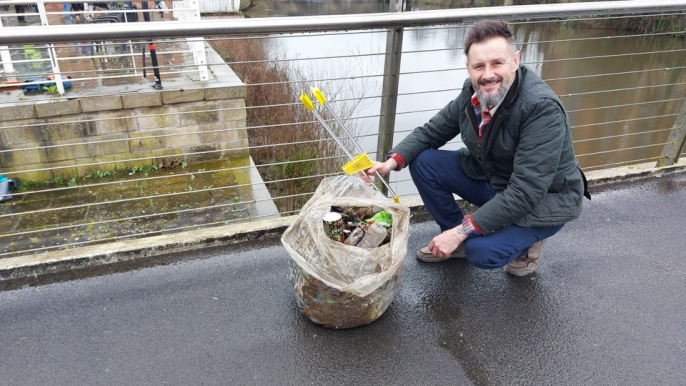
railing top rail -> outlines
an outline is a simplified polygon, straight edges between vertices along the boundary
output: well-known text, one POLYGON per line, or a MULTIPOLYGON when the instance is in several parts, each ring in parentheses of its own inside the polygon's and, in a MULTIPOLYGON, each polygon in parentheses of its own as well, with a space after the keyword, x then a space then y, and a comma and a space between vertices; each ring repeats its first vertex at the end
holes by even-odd
POLYGON ((406 27, 469 22, 490 18, 496 18, 506 20, 533 20, 566 17, 590 16, 602 14, 624 15, 661 12, 686 12, 686 0, 663 0, 659 1, 631 0, 596 2, 471 8, 400 13, 364 14, 325 16, 280 17, 253 19, 214 19, 186 22, 144 23, 115 23, 99 25, 97 29, 90 25, 6 27, 0 37, 0 45, 70 42, 98 39, 134 39, 228 35, 310 32, 406 27))
MULTIPOLYGON (((37 4, 38 3, 42 1, 36 0, 21 0, 21 3, 16 0, 0 0, 0 5, 13 5, 17 3, 27 5, 37 4)), ((62 4, 66 2, 68 3, 70 1, 60 0, 42 0, 43 3, 48 4, 62 4)), ((164 0, 166 1, 177 2, 181 2, 185 0, 164 0)), ((82 1, 76 1, 77 3, 82 1)))

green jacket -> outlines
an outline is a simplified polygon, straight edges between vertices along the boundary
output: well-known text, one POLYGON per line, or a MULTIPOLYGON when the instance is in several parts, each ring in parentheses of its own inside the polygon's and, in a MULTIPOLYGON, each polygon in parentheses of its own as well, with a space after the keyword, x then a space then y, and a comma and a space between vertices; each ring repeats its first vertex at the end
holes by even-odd
POLYGON ((427 123, 417 128, 392 150, 402 156, 408 164, 425 149, 438 149, 459 134, 465 145, 460 151, 460 168, 471 178, 489 181, 497 195, 473 213, 473 219, 479 229, 485 235, 512 224, 524 227, 543 227, 559 225, 570 221, 580 216, 585 188, 584 178, 574 153, 568 119, 560 100, 539 76, 525 66, 520 66, 514 82, 505 98, 486 127, 482 139, 478 140, 476 118, 471 101, 474 90, 469 79, 465 82, 462 93, 441 110, 427 123))

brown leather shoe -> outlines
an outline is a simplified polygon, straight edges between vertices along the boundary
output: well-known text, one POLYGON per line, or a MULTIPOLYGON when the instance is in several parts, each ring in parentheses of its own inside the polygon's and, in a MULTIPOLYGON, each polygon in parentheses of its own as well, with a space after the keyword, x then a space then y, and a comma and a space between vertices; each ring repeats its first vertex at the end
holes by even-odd
POLYGON ((525 276, 530 274, 536 272, 538 266, 543 245, 546 241, 542 240, 531 245, 527 253, 521 256, 520 256, 505 267, 505 271, 511 275, 520 276, 525 276))
POLYGON ((456 250, 447 257, 439 257, 432 254, 428 247, 428 245, 423 247, 418 250, 416 256, 418 260, 429 263, 438 262, 454 258, 466 258, 466 256, 464 248, 464 244, 460 244, 456 250))

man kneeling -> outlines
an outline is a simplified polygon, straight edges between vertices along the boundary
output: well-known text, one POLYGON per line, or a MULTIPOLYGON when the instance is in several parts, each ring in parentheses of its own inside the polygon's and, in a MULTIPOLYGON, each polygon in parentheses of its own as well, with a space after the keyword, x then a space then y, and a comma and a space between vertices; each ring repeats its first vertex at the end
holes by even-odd
POLYGON ((398 171, 409 165, 412 178, 426 207, 443 231, 417 252, 417 258, 424 262, 436 262, 457 257, 466 257, 470 263, 480 268, 491 269, 505 266, 508 273, 521 276, 536 272, 543 242, 581 214, 583 195, 589 198, 583 174, 574 153, 569 123, 563 105, 552 90, 532 70, 520 64, 520 52, 516 50, 512 33, 504 22, 487 20, 473 24, 464 42, 467 68, 470 78, 465 83, 460 95, 449 103, 428 122, 415 130, 392 149, 384 163, 376 162, 367 172, 366 180, 375 172, 385 176, 392 170, 398 171), (479 208, 472 214, 464 216, 454 199, 453 192, 479 208), (459 134, 465 147, 456 151, 437 150, 459 134))

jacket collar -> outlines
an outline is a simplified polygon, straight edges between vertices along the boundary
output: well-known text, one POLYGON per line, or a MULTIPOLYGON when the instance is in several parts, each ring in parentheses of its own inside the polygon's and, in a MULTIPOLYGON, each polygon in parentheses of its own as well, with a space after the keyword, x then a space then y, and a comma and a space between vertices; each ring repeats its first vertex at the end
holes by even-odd
POLYGON ((519 93, 522 82, 520 81, 522 76, 522 64, 517 69, 515 78, 503 101, 499 107, 507 107, 513 103, 519 93))

